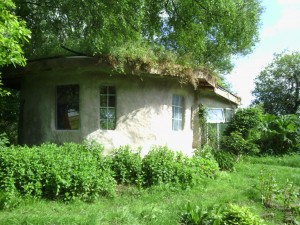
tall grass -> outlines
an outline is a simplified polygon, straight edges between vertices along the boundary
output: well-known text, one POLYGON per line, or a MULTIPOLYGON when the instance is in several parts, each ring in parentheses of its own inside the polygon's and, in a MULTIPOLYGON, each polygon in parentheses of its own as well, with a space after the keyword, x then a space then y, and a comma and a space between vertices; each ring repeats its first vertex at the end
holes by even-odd
POLYGON ((247 157, 245 160, 250 163, 257 164, 275 165, 280 166, 284 166, 298 168, 300 167, 300 153, 298 154, 294 153, 294 154, 285 155, 281 156, 272 156, 254 157, 247 157))

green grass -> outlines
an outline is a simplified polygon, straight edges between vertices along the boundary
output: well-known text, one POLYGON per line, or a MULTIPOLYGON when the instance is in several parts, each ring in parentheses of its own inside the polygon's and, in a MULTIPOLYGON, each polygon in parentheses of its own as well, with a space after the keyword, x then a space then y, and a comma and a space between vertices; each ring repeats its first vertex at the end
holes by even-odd
POLYGON ((256 187, 259 183, 259 178, 261 171, 265 174, 271 173, 276 179, 279 186, 283 186, 287 179, 295 184, 298 189, 300 188, 300 155, 280 157, 247 158, 236 166, 236 171, 231 173, 222 172, 216 180, 204 179, 201 185, 187 190, 181 190, 164 187, 153 187, 148 189, 140 190, 134 187, 119 186, 117 196, 113 198, 102 197, 99 201, 92 203, 77 202, 67 203, 51 201, 35 200, 30 199, 22 200, 21 204, 15 209, 0 211, 0 224, 4 225, 25 224, 84 224, 88 225, 99 224, 179 224, 179 219, 180 215, 185 209, 187 203, 189 202, 193 205, 198 205, 202 204, 208 206, 226 203, 234 203, 249 207, 252 212, 264 217, 267 215, 272 215, 265 218, 266 224, 283 224, 283 211, 275 207, 267 209, 261 203, 260 193, 256 187))

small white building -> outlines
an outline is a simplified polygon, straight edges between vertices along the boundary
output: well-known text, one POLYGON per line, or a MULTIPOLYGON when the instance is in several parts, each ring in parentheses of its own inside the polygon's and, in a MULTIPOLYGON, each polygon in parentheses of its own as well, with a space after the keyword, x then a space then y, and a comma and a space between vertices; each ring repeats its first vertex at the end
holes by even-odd
POLYGON ((9 69, 3 71, 5 86, 21 89, 20 144, 34 145, 49 142, 61 143, 66 142, 75 142, 79 143, 85 140, 94 140, 104 145, 107 151, 113 148, 123 145, 129 145, 135 148, 141 147, 144 154, 154 145, 165 145, 174 150, 180 150, 189 155, 200 143, 201 133, 199 124, 198 111, 201 104, 209 108, 215 109, 220 113, 237 108, 241 99, 218 87, 213 77, 199 70, 183 74, 173 74, 165 70, 143 69, 136 70, 128 68, 123 72, 118 72, 110 65, 98 58, 92 57, 67 57, 30 61, 25 68, 9 69))

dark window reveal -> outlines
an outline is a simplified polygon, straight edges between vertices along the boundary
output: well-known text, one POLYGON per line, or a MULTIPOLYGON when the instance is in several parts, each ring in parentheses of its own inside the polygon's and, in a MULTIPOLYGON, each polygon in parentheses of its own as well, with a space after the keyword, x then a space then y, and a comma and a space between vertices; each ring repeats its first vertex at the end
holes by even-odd
POLYGON ((115 87, 111 86, 103 86, 101 87, 100 88, 100 128, 106 130, 114 130, 116 126, 116 91, 115 87))
POLYGON ((63 86, 57 86, 56 91, 56 125, 57 129, 64 130, 74 130, 79 129, 79 85, 65 85, 63 86))

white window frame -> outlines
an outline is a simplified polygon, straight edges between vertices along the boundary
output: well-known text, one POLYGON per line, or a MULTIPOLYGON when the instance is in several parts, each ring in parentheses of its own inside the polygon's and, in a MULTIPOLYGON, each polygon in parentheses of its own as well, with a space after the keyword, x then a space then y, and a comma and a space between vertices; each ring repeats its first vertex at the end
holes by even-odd
POLYGON ((107 85, 102 85, 99 90, 100 102, 100 112, 99 110, 100 119, 99 123, 100 129, 105 130, 115 130, 116 128, 116 90, 115 86, 107 85), (101 98, 104 98, 106 103, 105 104, 101 104, 101 98), (113 97, 114 99, 114 105, 111 105, 111 100, 109 100, 113 97), (104 88, 106 89, 105 93, 101 93, 101 89, 102 89, 104 88), (102 125, 104 121, 105 126, 102 126, 102 125), (110 91, 113 90, 112 92, 110 91))
POLYGON ((172 97, 172 130, 177 131, 183 130, 184 122, 184 97, 180 95, 175 95, 175 93, 172 97))

